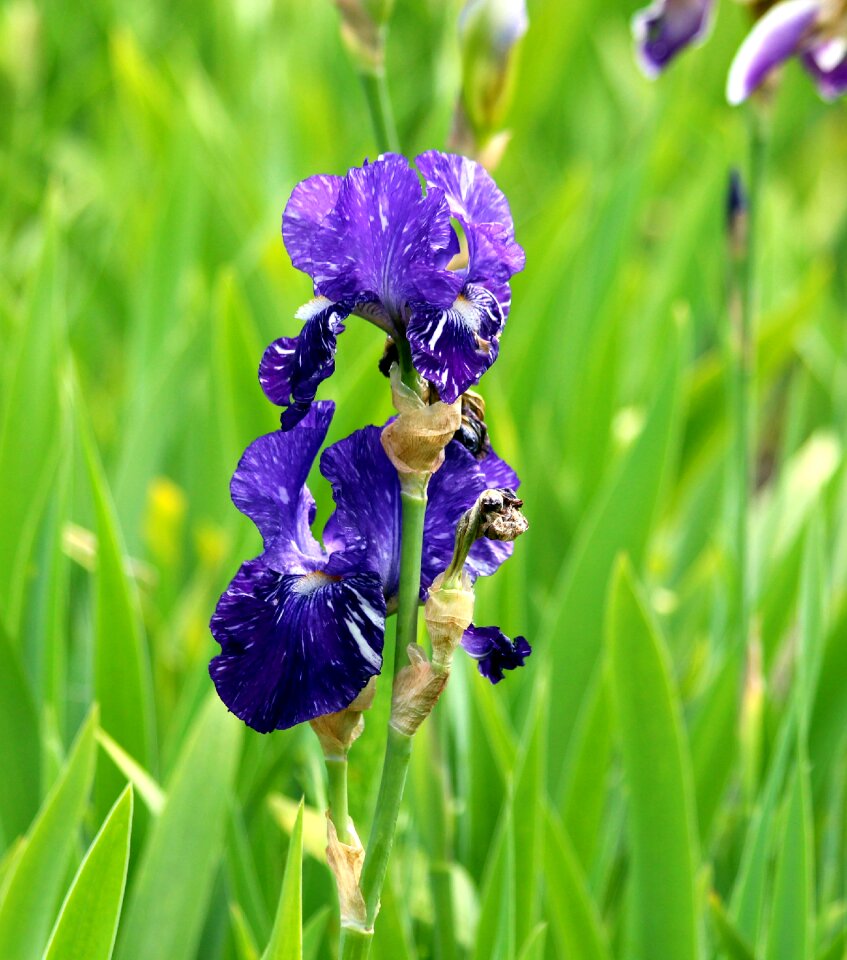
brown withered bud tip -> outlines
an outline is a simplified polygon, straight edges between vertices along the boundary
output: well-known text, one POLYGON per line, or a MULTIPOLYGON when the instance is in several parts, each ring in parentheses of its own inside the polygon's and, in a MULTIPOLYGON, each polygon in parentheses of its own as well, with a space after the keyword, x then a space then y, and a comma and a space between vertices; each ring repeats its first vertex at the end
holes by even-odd
POLYGON ((390 375, 391 366, 395 363, 399 363, 399 353, 395 341, 389 336, 386 340, 383 354, 379 362, 378 366, 379 372, 387 379, 390 375))
POLYGON ((478 535, 489 539, 503 541, 513 541, 528 529, 528 522, 521 510, 523 502, 510 488, 486 490, 479 499, 480 516, 478 526, 478 535))
POLYGON ((487 426, 485 422, 485 403, 483 397, 473 391, 468 391, 461 397, 461 411, 462 419, 461 424, 454 437, 461 444, 477 459, 483 459, 491 450, 487 426))
POLYGON ((412 736, 431 712, 444 689, 448 679, 447 672, 436 672, 422 648, 415 644, 409 644, 408 651, 410 663, 401 669, 395 678, 392 698, 391 727, 408 736, 412 736))

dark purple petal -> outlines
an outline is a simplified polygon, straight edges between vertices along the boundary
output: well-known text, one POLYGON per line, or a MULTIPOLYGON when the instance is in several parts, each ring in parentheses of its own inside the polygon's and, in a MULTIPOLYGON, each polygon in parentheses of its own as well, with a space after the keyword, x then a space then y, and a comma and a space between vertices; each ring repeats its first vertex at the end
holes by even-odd
MULTIPOLYGON (((380 443, 381 428, 367 427, 330 446, 321 457, 321 472, 332 485, 336 509, 326 524, 322 538, 330 549, 345 550, 358 549, 367 559, 361 562, 381 576, 386 597, 391 598, 398 592, 401 508, 400 488, 396 473, 380 443)), ((461 516, 486 488, 504 486, 516 489, 520 482, 513 470, 491 451, 479 461, 456 440, 446 447, 444 464, 430 480, 424 530, 422 596, 437 575, 443 572, 452 558, 456 526, 461 516)), ((512 543, 482 540, 472 546, 466 568, 472 579, 494 573, 512 552, 512 543)))
MULTIPOLYGON (((479 462, 462 444, 454 440, 446 447, 444 464, 431 478, 428 494, 429 500, 425 519, 422 584, 425 589, 449 564, 453 554, 456 526, 463 513, 471 507, 482 492, 495 485, 489 481, 496 475, 507 477, 511 481, 508 485, 515 489, 519 483, 517 476, 492 451, 479 462)), ((513 543, 483 539, 476 542, 471 549, 465 568, 472 579, 493 574, 512 553, 513 543)))
POLYGON ((283 240, 292 262, 296 268, 310 275, 313 271, 311 244, 318 230, 335 205, 342 181, 341 177, 329 175, 314 175, 300 182, 294 189, 283 214, 282 229, 283 240))
POLYGON ((639 64, 646 75, 652 78, 658 75, 681 51, 707 34, 711 23, 714 0, 657 0, 652 5, 636 14, 632 24, 639 64))
POLYGON ((379 574, 389 597, 396 594, 399 574, 400 534, 400 489, 396 471, 384 451, 380 440, 381 428, 369 426, 330 446, 321 456, 320 471, 332 486, 336 509, 327 522, 322 536, 329 549, 362 547, 370 569, 379 574))
POLYGON ((378 576, 364 572, 340 578, 318 569, 303 575, 282 574, 271 570, 259 559, 245 563, 220 599, 209 626, 222 651, 211 662, 209 670, 221 700, 237 716, 259 733, 285 728, 346 707, 381 668, 385 607, 378 576))
POLYGON ((408 300, 424 300, 439 303, 451 303, 462 281, 444 268, 449 250, 455 247, 455 235, 449 219, 449 209, 441 190, 431 190, 424 196, 417 176, 403 156, 388 154, 371 164, 351 169, 343 179, 334 209, 313 232, 309 249, 311 260, 310 272, 317 291, 333 300, 353 303, 380 301, 394 318, 408 300))
POLYGON ((515 669, 524 665, 525 660, 532 652, 531 647, 524 637, 519 636, 512 642, 497 626, 481 627, 471 625, 462 637, 461 645, 469 655, 478 661, 478 669, 481 675, 486 678, 493 684, 500 682, 504 677, 503 671, 515 669))
POLYGON ((499 348, 498 339, 504 323, 503 311, 493 294, 481 286, 468 284, 449 309, 443 309, 424 304, 414 306, 407 327, 407 335, 411 349, 414 366, 422 375, 435 384, 443 401, 451 404, 471 386, 477 382, 496 359, 499 348))
POLYGON ((327 433, 334 411, 334 403, 316 403, 298 426, 289 432, 278 431, 258 438, 245 451, 231 480, 231 496, 237 508, 255 523, 263 537, 266 562, 276 570, 294 572, 309 568, 307 558, 321 556, 321 550, 311 534, 310 525, 314 517, 314 502, 306 486, 308 474, 327 433))
POLYGON ((813 78, 821 97, 829 101, 834 100, 847 93, 847 41, 842 36, 823 43, 818 44, 803 56, 804 66, 813 78))
POLYGON ((259 366, 259 381, 266 395, 273 403, 288 408, 282 413, 281 424, 284 430, 292 429, 306 414, 314 401, 319 384, 334 373, 337 337, 344 329, 344 321, 350 312, 348 308, 318 296, 298 310, 296 317, 306 322, 297 338, 279 338, 266 349, 259 366))
POLYGON ((756 23, 737 52, 730 69, 727 86, 727 98, 731 104, 736 105, 747 99, 753 91, 759 87, 771 71, 802 50, 821 12, 823 0, 784 0, 770 9, 756 23))

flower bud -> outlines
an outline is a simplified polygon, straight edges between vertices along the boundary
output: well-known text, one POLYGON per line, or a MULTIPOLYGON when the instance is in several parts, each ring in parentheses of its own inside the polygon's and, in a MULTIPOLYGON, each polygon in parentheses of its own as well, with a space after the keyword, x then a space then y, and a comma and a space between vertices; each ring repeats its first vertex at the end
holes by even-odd
POLYGON ((469 123, 479 141, 484 142, 501 126, 511 102, 517 68, 519 42, 528 27, 525 0, 468 0, 460 16, 459 31, 463 71, 463 105, 469 123))
POLYGON ((428 717, 439 698, 448 680, 448 674, 444 672, 437 672, 427 658, 423 649, 418 644, 410 644, 408 648, 409 664, 401 669, 394 682, 390 725, 397 731, 409 737, 413 736, 423 721, 428 717))
POLYGON ((351 823, 349 827, 350 843, 342 843, 338 838, 335 826, 331 818, 327 816, 328 841, 327 850, 327 862, 335 877, 338 893, 342 927, 368 931, 367 910, 359 884, 365 853, 364 849, 351 823))
POLYGON ((424 612, 425 620, 433 651, 433 667, 436 672, 449 672, 454 651, 473 620, 474 594, 469 577, 463 573, 456 585, 444 585, 445 575, 441 573, 433 582, 429 589, 424 612))
POLYGON ((329 759, 340 759, 346 757, 352 743, 360 736, 364 729, 364 721, 363 712, 372 706, 375 694, 376 677, 372 677, 355 699, 343 710, 317 717, 309 722, 319 740, 325 757, 329 759))
POLYGON ((399 367, 395 365, 391 370, 392 393, 398 416, 383 429, 381 437, 383 448, 400 475, 401 485, 407 480, 423 482, 440 467, 444 459, 444 449, 461 425, 461 402, 448 405, 440 401, 428 405, 400 379, 399 367))
POLYGON ((390 15, 393 5, 393 0, 335 0, 342 19, 341 31, 343 40, 355 62, 367 73, 378 73, 382 70, 384 62, 384 27, 390 15))

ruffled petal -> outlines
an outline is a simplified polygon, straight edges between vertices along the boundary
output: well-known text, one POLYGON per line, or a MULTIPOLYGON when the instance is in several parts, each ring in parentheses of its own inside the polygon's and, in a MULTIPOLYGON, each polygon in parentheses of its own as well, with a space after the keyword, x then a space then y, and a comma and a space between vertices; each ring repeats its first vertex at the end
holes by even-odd
POLYGON ((260 559, 245 563, 220 599, 209 626, 222 651, 210 662, 210 675, 223 702, 238 717, 260 733, 284 728, 345 708, 356 696, 371 677, 381 672, 385 608, 379 578, 367 572, 340 577, 320 569, 298 576, 271 571, 260 559))
POLYGON ((403 156, 387 154, 371 164, 351 169, 343 179, 333 211, 313 234, 310 249, 311 265, 309 270, 317 291, 333 300, 353 303, 378 301, 396 318, 408 300, 450 303, 462 281, 445 269, 448 251, 455 246, 454 232, 450 223, 448 206, 441 191, 431 190, 424 196, 417 176, 403 156))
POLYGON ((284 211, 282 223, 282 233, 284 242, 294 267, 310 275, 313 273, 311 246, 323 222, 335 206, 342 181, 341 177, 330 175, 314 175, 300 182, 294 189, 284 211))
POLYGON ((344 321, 349 314, 349 308, 322 297, 316 297, 297 312, 296 316, 306 322, 297 338, 279 338, 266 349, 259 366, 259 381, 267 397, 275 404, 286 407, 281 417, 282 430, 289 430, 302 420, 313 403, 319 385, 334 372, 337 337, 344 329, 344 321))
POLYGON ((758 88, 772 71, 792 56, 802 51, 804 45, 822 10, 822 0, 784 0, 770 9, 756 23, 737 52, 730 69, 727 86, 727 100, 735 106, 747 99, 754 90, 758 88))
POLYGON ((423 304, 414 306, 406 329, 415 367, 421 374, 435 384, 443 401, 451 404, 471 386, 477 382, 496 359, 499 349, 499 337, 504 321, 503 311, 493 294, 480 285, 468 284, 449 308, 442 309, 423 304))
POLYGON ((834 100, 847 93, 847 40, 840 36, 824 43, 818 44, 802 57, 806 69, 811 75, 822 98, 829 101, 834 100))
POLYGON ((633 19, 632 26, 639 65, 648 77, 655 78, 687 46, 703 39, 707 34, 711 25, 715 0, 657 0, 652 5, 636 14, 633 19))
POLYGON ((336 507, 323 532, 323 540, 330 549, 361 547, 371 569, 379 574, 387 596, 396 595, 399 576, 400 535, 400 488, 396 471, 385 453, 380 440, 381 428, 369 426, 330 446, 321 456, 320 472, 331 483, 336 507))
POLYGON ((258 438, 245 451, 231 480, 231 495, 235 506, 255 523, 263 537, 266 562, 275 569, 288 572, 300 571, 309 568, 307 558, 322 556, 321 550, 311 534, 310 525, 314 517, 314 501, 305 485, 308 474, 327 433, 334 411, 334 403, 324 402, 316 404, 297 427, 289 432, 278 431, 258 438))
POLYGON ((524 666, 525 661, 532 651, 531 647, 524 637, 518 635, 513 642, 497 626, 479 627, 472 624, 462 637, 461 644, 467 653, 476 660, 480 674, 494 684, 500 682, 504 677, 504 670, 511 670, 524 666))

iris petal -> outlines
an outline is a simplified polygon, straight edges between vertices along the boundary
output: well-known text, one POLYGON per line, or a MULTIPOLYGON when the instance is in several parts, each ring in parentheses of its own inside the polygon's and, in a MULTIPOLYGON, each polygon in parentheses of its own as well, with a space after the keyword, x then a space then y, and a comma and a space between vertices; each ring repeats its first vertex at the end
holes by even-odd
POLYGON ((211 621, 211 630, 222 651, 211 661, 209 670, 220 698, 234 714, 258 732, 282 729, 346 707, 381 668, 385 609, 379 577, 366 573, 338 577, 318 568, 303 575, 280 574, 270 569, 259 559, 244 564, 220 600, 211 621))
POLYGON ((639 64, 646 75, 653 78, 666 68, 673 59, 689 45, 703 39, 711 26, 714 0, 659 0, 636 14, 632 24, 639 64))
POLYGON ((834 41, 821 45, 805 54, 803 58, 804 66, 811 75, 821 96, 826 100, 834 100, 847 93, 847 45, 844 38, 839 38, 834 41), (841 58, 837 59, 840 52, 841 58))
POLYGON ((231 481, 231 496, 236 507, 254 522, 262 535, 268 562, 276 568, 287 572, 301 569, 305 558, 319 556, 321 552, 310 531, 310 524, 314 516, 314 502, 306 486, 306 479, 325 437, 334 412, 334 403, 324 402, 315 405, 295 431, 287 432, 279 431, 260 437, 249 446, 241 458, 231 481))
POLYGON ((462 637, 461 644, 467 653, 477 661, 479 673, 495 685, 504 678, 504 670, 512 670, 523 666, 532 649, 524 637, 518 635, 513 642, 497 626, 479 627, 471 625, 462 637))

